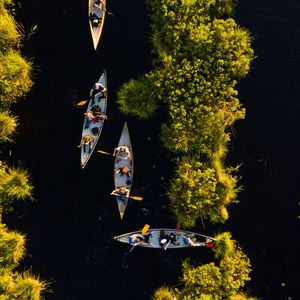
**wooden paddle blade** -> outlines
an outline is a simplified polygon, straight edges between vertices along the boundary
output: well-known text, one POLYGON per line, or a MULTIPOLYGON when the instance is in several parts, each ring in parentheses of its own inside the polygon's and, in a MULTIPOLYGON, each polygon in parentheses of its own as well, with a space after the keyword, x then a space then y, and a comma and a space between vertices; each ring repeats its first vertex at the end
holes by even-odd
POLYGON ((142 232, 142 236, 143 235, 149 230, 150 226, 149 224, 145 224, 145 226, 143 228, 141 234, 142 232))
POLYGON ((96 151, 103 154, 114 156, 113 155, 107 152, 99 150, 96 151))
POLYGON ((130 196, 130 198, 133 198, 131 199, 139 201, 143 200, 143 197, 135 196, 130 196))
POLYGON ((88 101, 89 100, 83 100, 79 102, 75 105, 78 107, 84 106, 88 101))

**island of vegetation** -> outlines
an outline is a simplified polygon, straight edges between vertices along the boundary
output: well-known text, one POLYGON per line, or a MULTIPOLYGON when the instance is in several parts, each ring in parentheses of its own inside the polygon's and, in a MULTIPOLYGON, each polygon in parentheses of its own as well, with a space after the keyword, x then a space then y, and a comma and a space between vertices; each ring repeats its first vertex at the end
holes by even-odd
MULTIPOLYGON (((15 300, 26 299, 37 300, 41 299, 41 294, 46 288, 47 284, 39 279, 39 276, 34 276, 30 270, 23 272, 18 271, 18 267, 26 252, 25 246, 26 240, 26 236, 19 232, 10 230, 3 222, 3 217, 12 211, 17 202, 33 198, 33 188, 28 171, 20 167, 10 166, 0 156, 0 300, 15 300)), ((18 117, 11 113, 11 105, 24 97, 30 90, 33 84, 31 79, 32 69, 32 62, 22 56, 20 51, 23 34, 20 26, 14 18, 14 4, 12 0, 0 0, 0 147, 2 148, 5 143, 13 142, 13 138, 18 125, 18 117)))
MULTIPOLYGON (((248 31, 238 26, 232 16, 235 6, 235 0, 146 0, 151 22, 152 40, 155 57, 153 61, 154 69, 141 77, 123 84, 118 94, 119 109, 125 114, 148 119, 161 105, 168 109, 168 120, 161 127, 161 142, 172 153, 176 163, 175 170, 167 194, 170 200, 170 206, 178 223, 187 228, 195 226, 199 220, 207 220, 212 223, 224 223, 228 218, 228 205, 236 203, 239 190, 237 171, 238 167, 226 166, 225 160, 231 135, 230 130, 235 122, 245 117, 245 110, 238 99, 237 82, 247 75, 250 69, 250 64, 254 57, 254 52, 251 46, 251 37, 248 31)), ((231 239, 230 233, 222 233, 217 239, 216 262, 196 267, 187 262, 183 262, 182 289, 171 289, 164 287, 155 291, 154 299, 199 299, 203 300, 214 299, 251 299, 240 290, 249 279, 251 268, 250 261, 235 241, 231 239)))

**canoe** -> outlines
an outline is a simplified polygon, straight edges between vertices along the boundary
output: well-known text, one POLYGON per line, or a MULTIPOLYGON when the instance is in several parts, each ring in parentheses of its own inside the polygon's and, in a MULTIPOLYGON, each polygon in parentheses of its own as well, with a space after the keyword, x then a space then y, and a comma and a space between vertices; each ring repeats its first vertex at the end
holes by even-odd
MULTIPOLYGON (((194 247, 198 247, 202 246, 207 247, 212 247, 215 240, 214 238, 204 235, 184 230, 180 230, 163 228, 154 229, 148 230, 146 234, 142 235, 148 240, 135 245, 146 248, 156 248, 163 249, 162 245, 159 241, 164 239, 166 235, 172 234, 175 236, 174 241, 168 243, 167 249, 173 249, 194 247), (186 238, 183 237, 188 237, 194 241, 194 245, 190 245, 185 242, 186 238)), ((136 231, 113 237, 117 242, 127 243, 131 245, 134 245, 132 242, 132 238, 137 234, 141 235, 141 231, 136 231)))
MULTIPOLYGON (((100 39, 104 23, 105 17, 105 11, 96 6, 94 9, 94 11, 99 19, 99 25, 96 27, 92 26, 92 22, 91 21, 89 17, 89 24, 91 32, 94 48, 96 50, 100 39)), ((94 0, 89 0, 88 11, 88 18, 93 8, 93 6, 94 0)), ((104 2, 106 6, 106 0, 102 1, 104 2)))
MULTIPOLYGON (((121 135, 119 140, 118 147, 123 146, 127 146, 129 150, 131 155, 129 159, 121 159, 115 158, 114 167, 114 183, 115 189, 124 186, 131 191, 133 176, 133 155, 129 132, 128 129, 127 124, 125 121, 122 131, 121 135), (126 175, 120 173, 116 173, 118 169, 123 167, 127 167, 131 170, 131 174, 130 179, 129 177, 128 179, 126 175)), ((116 196, 116 200, 117 200, 120 217, 122 219, 126 209, 128 202, 128 197, 122 196, 116 196)))
MULTIPOLYGON (((93 139, 85 148, 83 144, 81 147, 81 168, 83 169, 86 165, 92 154, 97 144, 103 128, 104 121, 94 122, 88 120, 84 118, 82 133, 82 138, 87 135, 91 136, 93 139)), ((100 105, 101 112, 106 114, 107 106, 107 93, 105 98, 100 91, 94 97, 94 102, 91 97, 88 103, 87 111, 91 111, 94 105, 100 105)), ((107 77, 106 70, 104 70, 99 78, 98 83, 100 83, 107 88, 107 77)))

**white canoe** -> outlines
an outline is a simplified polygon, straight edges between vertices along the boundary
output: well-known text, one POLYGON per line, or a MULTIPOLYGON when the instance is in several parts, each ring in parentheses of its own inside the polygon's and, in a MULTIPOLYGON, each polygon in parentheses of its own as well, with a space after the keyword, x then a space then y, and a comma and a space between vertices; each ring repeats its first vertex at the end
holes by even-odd
MULTIPOLYGON (((100 39, 104 23, 105 17, 105 11, 96 6, 94 9, 94 10, 96 14, 99 18, 100 19, 99 24, 97 27, 93 27, 92 24, 91 20, 89 18, 89 24, 91 32, 94 48, 96 50, 100 39)), ((90 15, 91 10, 92 12, 94 0, 89 0, 88 11, 88 18, 90 15)), ((106 0, 104 0, 105 6, 106 4, 106 0)))
MULTIPOLYGON (((94 139, 87 145, 81 145, 81 168, 83 169, 86 165, 96 147, 98 141, 101 134, 102 128, 103 130, 104 121, 96 122, 92 122, 84 118, 82 133, 82 138, 87 135, 91 136, 94 139), (98 128, 98 134, 93 134, 93 128, 98 128)), ((87 111, 91 111, 92 107, 95 105, 99 105, 102 113, 106 114, 107 106, 107 94, 105 99, 100 91, 94 97, 94 102, 91 97, 88 103, 87 111)), ((104 70, 99 78, 98 83, 100 83, 107 88, 107 79, 106 70, 104 70)))
MULTIPOLYGON (((126 159, 121 159, 115 158, 114 169, 114 183, 115 189, 125 186, 127 189, 131 190, 133 177, 133 155, 129 132, 128 129, 127 124, 125 121, 123 128, 118 145, 118 147, 121 146, 127 146, 130 152, 130 158, 125 160, 126 159), (118 169, 123 167, 128 167, 131 171, 131 175, 129 179, 126 175, 120 173, 116 173, 118 169)), ((116 197, 121 220, 122 219, 126 209, 128 202, 128 197, 124 197, 116 196, 116 197)))
MULTIPOLYGON (((190 237, 190 238, 195 240, 195 247, 203 246, 206 247, 212 247, 212 244, 215 239, 211 237, 204 235, 184 230, 180 230, 164 228, 154 229, 148 230, 144 236, 146 237, 148 234, 148 242, 143 242, 135 246, 139 246, 149 248, 158 248, 163 249, 159 241, 166 235, 175 234, 175 241, 169 243, 167 248, 170 249, 185 248, 192 247, 184 242, 184 236, 190 237), (161 234, 163 230, 163 235, 161 234)), ((130 237, 137 234, 141 234, 142 231, 136 231, 114 237, 114 240, 121 242, 126 243, 133 245, 130 241, 130 237)))

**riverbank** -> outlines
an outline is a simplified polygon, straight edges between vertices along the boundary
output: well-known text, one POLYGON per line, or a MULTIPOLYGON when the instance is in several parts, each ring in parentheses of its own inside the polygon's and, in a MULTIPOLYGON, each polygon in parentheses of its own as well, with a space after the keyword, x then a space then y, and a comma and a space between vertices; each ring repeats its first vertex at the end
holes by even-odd
MULTIPOLYGON (((2 300, 18 299, 28 299, 39 300, 47 285, 44 281, 40 280, 39 276, 33 275, 30 270, 21 272, 17 269, 26 255, 26 235, 15 230, 11 230, 3 223, 3 219, 7 214, 11 213, 18 203, 27 199, 33 199, 33 187, 30 177, 29 172, 21 167, 9 166, 5 160, 5 151, 1 151, 0 166, 0 296, 2 300)), ((33 65, 31 61, 23 57, 20 50, 23 40, 23 32, 13 16, 13 1, 3 0, 0 3, 0 147, 4 150, 4 143, 8 143, 13 142, 19 123, 19 118, 11 113, 11 106, 18 101, 25 97, 30 90, 33 84, 31 77, 33 65)))

